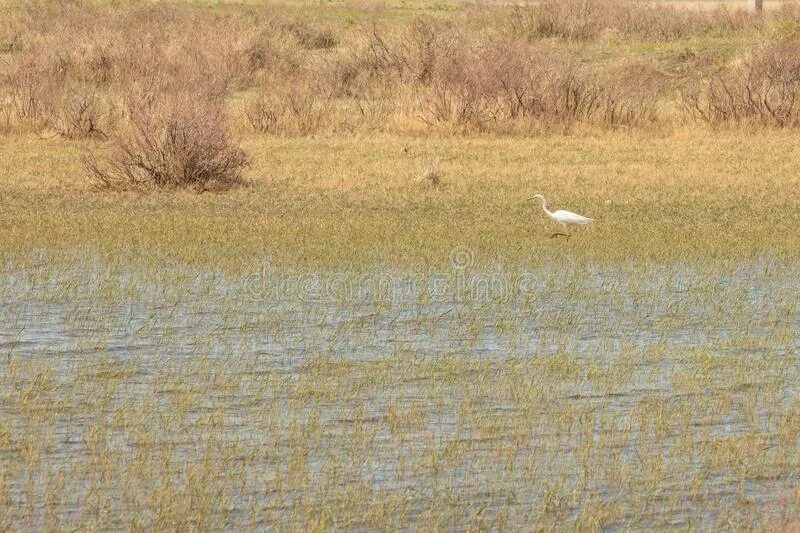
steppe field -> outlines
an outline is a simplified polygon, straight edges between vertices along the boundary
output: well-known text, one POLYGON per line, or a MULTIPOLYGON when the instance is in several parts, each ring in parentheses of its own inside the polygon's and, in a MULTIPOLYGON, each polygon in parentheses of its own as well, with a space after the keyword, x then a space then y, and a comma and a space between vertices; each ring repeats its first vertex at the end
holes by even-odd
POLYGON ((459 2, 447 0, 214 1, 0 0, 0 531, 397 531, 642 531, 797 531, 800 527, 800 2, 768 2, 763 13, 748 13, 745 2, 640 2, 624 0, 545 0, 538 2, 459 2), (594 221, 562 228, 543 211, 539 193, 551 211, 569 209, 594 221))

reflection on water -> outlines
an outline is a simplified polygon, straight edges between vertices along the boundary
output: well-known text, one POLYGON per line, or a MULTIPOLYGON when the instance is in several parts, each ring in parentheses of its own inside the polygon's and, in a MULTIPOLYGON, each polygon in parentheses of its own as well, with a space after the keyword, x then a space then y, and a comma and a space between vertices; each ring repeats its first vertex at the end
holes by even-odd
MULTIPOLYGON (((293 520, 295 504, 249 482, 267 471, 281 472, 296 446, 287 436, 294 425, 318 416, 322 446, 303 458, 306 476, 326 484, 311 499, 321 503, 356 480, 377 491, 403 492, 410 503, 402 522, 421 520, 434 482, 495 516, 510 506, 512 524, 525 524, 533 510, 549 509, 547 488, 574 495, 557 524, 576 520, 586 498, 601 502, 629 497, 634 485, 613 489, 611 480, 587 479, 586 461, 635 466, 640 483, 655 450, 666 461, 693 439, 703 442, 759 429, 763 445, 774 449, 781 417, 796 405, 800 344, 800 263, 763 258, 733 265, 664 264, 603 266, 550 264, 532 269, 478 271, 463 258, 443 272, 333 272, 297 273, 261 267, 235 280, 213 272, 175 268, 147 274, 137 268, 109 269, 90 256, 67 268, 53 269, 48 262, 7 263, 0 282, 0 365, 8 376, 21 359, 50 368, 57 390, 71 390, 71 401, 91 403, 91 381, 115 361, 125 367, 124 386, 100 412, 109 414, 121 405, 171 396, 178 385, 165 385, 167 375, 199 392, 186 412, 191 428, 211 405, 223 406, 226 414, 214 428, 219 443, 261 450, 271 430, 275 457, 258 457, 244 467, 246 481, 231 494, 224 528, 243 527, 249 510, 257 507, 274 520, 293 520), (354 438, 356 424, 371 435, 363 468, 351 465, 333 475, 329 469, 354 438), (401 466, 439 447, 459 451, 446 476, 401 466), (198 359, 236 380, 235 395, 196 369, 198 359), (422 421, 405 424, 400 441, 389 423, 398 409, 411 421, 418 411, 422 421), (757 398, 761 387, 769 388, 771 401, 746 406, 742 398, 757 398), (496 478, 498 453, 515 468, 496 478), (322 356, 333 362, 312 372, 307 364, 322 356), (302 396, 323 381, 336 390, 302 396), (713 362, 725 357, 741 366, 729 371, 713 362), (264 404, 278 411, 265 430, 264 404), (655 413, 652 428, 639 422, 649 408, 655 413), (383 382, 372 382, 371 372, 383 372, 383 382), (577 427, 589 416, 588 434, 577 427), (719 408, 721 390, 729 402, 719 408), (589 448, 582 464, 578 451, 589 448)), ((715 527, 717 516, 702 512, 712 500, 720 508, 739 505, 742 496, 765 502, 797 481, 792 469, 773 467, 770 476, 735 477, 709 467, 708 450, 687 460, 684 471, 665 471, 657 481, 659 497, 644 505, 644 519, 633 504, 621 506, 616 524, 715 527), (699 479, 705 496, 690 495, 687 479, 699 479)), ((74 415, 53 420, 54 439, 46 461, 51 471, 86 460, 86 424, 76 407, 74 415)), ((159 436, 179 463, 186 461, 205 437, 167 426, 159 436)), ((11 398, 16 383, 7 381, 0 412, 24 433, 25 416, 11 398)), ((86 495, 79 483, 59 509, 61 516, 80 522, 86 495)), ((12 501, 26 502, 25 475, 5 481, 12 501)), ((137 448, 120 433, 116 449, 128 453, 137 448)), ((10 464, 18 459, 11 447, 0 454, 10 464)), ((311 497, 307 485, 290 494, 311 497)), ((44 511, 31 511, 40 526, 44 511)))
POLYGON ((233 280, 206 272, 167 271, 155 277, 128 271, 121 275, 96 269, 50 272, 45 264, 5 274, 0 285, 0 347, 20 355, 57 356, 61 361, 84 353, 86 341, 123 359, 191 356, 199 351, 206 355, 253 354, 288 363, 299 357, 320 352, 358 359, 381 358, 399 351, 431 356, 453 353, 496 358, 550 354, 560 349, 577 357, 614 358, 624 349, 642 349, 659 341, 675 349, 711 348, 728 353, 753 354, 779 346, 782 350, 798 348, 800 266, 761 259, 725 271, 680 264, 668 265, 566 268, 555 265, 518 273, 488 272, 357 274, 326 272, 300 275, 272 272, 275 287, 253 289, 253 279, 233 280))

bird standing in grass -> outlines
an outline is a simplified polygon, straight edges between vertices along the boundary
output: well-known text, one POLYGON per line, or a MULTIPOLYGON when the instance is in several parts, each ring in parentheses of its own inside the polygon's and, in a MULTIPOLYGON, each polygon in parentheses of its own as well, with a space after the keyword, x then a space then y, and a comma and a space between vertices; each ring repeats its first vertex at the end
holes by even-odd
POLYGON ((564 229, 565 233, 554 233, 551 238, 561 235, 569 238, 570 234, 566 233, 568 225, 586 225, 594 220, 566 210, 559 210, 552 212, 547 209, 546 199, 542 195, 538 194, 528 198, 529 200, 536 199, 540 199, 544 212, 552 219, 561 224, 564 229))

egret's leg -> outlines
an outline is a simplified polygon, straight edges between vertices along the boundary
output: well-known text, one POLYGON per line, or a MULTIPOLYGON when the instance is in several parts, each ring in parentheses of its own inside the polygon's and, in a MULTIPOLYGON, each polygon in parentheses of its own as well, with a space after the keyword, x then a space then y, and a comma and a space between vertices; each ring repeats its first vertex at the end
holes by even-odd
POLYGON ((568 238, 571 236, 567 233, 567 230, 566 225, 560 222, 559 222, 562 227, 565 231, 563 233, 557 232, 551 235, 551 239, 552 238, 559 236, 564 236, 568 238))

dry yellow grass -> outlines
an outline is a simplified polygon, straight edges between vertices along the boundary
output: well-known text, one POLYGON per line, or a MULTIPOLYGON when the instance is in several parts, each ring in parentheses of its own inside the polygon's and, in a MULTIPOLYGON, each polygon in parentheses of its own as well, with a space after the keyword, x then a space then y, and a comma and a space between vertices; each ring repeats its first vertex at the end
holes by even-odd
POLYGON ((512 262, 536 262, 548 254, 596 261, 746 258, 759 254, 795 257, 800 247, 798 169, 794 132, 704 132, 660 135, 620 134, 526 138, 481 137, 335 136, 283 139, 247 136, 242 144, 253 160, 247 175, 252 186, 223 195, 110 193, 92 191, 78 162, 84 145, 27 137, 7 139, 0 149, 5 165, 0 189, 5 207, 0 215, 0 241, 6 251, 22 252, 42 247, 98 246, 105 257, 130 256, 148 257, 155 265, 167 258, 242 270, 267 252, 275 260, 312 268, 352 263, 365 265, 445 262, 449 249, 466 244, 487 260, 501 256, 512 262), (571 209, 596 219, 596 224, 578 231, 572 240, 550 240, 552 225, 536 204, 525 199, 535 193, 545 194, 553 207, 571 209), (441 186, 433 187, 421 175, 433 158, 440 159, 441 186))

